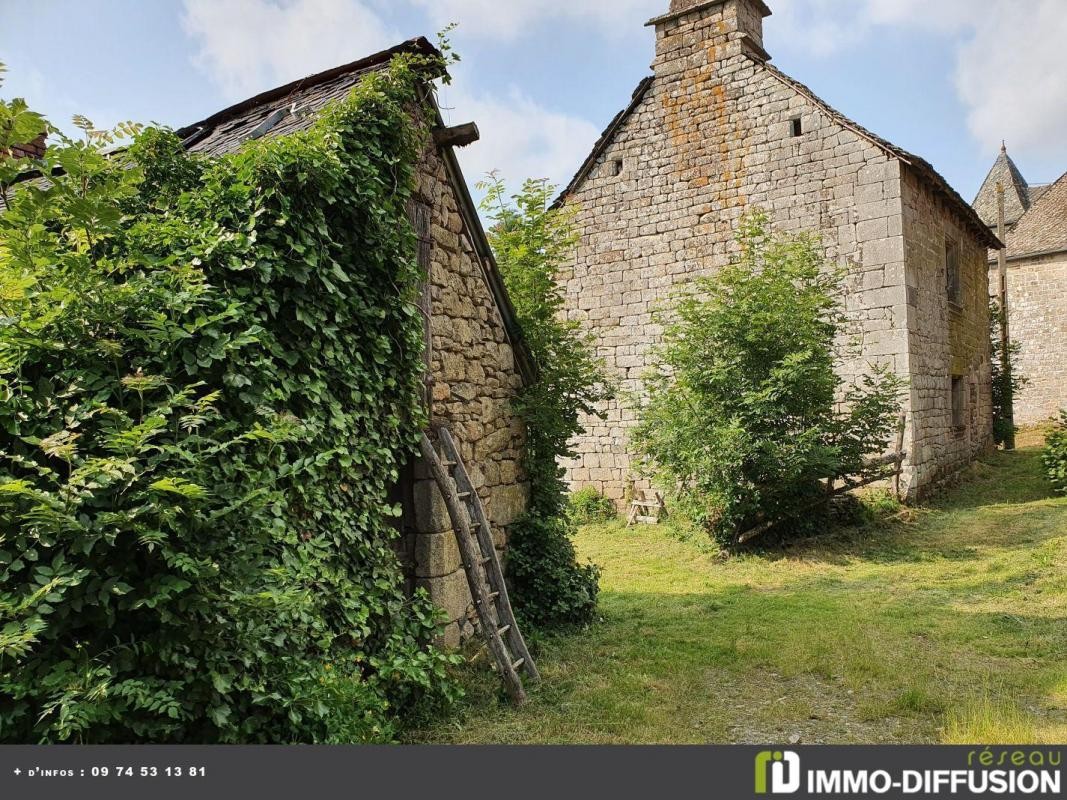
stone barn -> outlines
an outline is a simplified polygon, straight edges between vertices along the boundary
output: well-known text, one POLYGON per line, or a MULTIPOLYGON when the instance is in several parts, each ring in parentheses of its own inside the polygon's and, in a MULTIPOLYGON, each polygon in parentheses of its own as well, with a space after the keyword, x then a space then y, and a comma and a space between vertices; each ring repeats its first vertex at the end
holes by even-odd
MULTIPOLYGON (((454 151, 454 145, 471 143, 477 135, 473 125, 446 129, 438 117, 434 135, 422 158, 416 197, 410 213, 419 239, 418 256, 428 275, 421 306, 426 321, 427 401, 433 425, 447 425, 458 444, 474 485, 485 507, 499 555, 505 555, 509 525, 525 510, 528 491, 521 465, 525 429, 512 408, 512 400, 534 373, 512 308, 454 151)), ((191 151, 216 155, 231 152, 252 138, 284 135, 308 126, 327 103, 344 97, 366 74, 386 67, 393 55, 402 52, 436 54, 428 40, 418 38, 388 50, 260 94, 177 132, 191 151)), ((455 645, 474 629, 470 626, 471 597, 452 527, 438 489, 423 464, 413 463, 396 489, 396 498, 404 508, 400 549, 412 589, 423 587, 450 618, 444 642, 455 645)))
MULTIPOLYGON (((600 352, 626 391, 638 391, 658 334, 652 311, 694 276, 712 274, 729 260, 737 221, 748 208, 763 207, 777 230, 815 230, 823 236, 828 258, 848 265, 851 277, 846 309, 857 330, 860 354, 841 363, 843 377, 860 376, 872 362, 888 364, 909 381, 903 484, 912 499, 961 468, 992 445, 987 253, 1001 244, 972 208, 927 162, 869 132, 819 99, 811 90, 771 65, 763 43, 763 24, 772 11, 762 0, 673 0, 667 13, 649 22, 657 37, 652 75, 641 82, 627 107, 613 120, 560 199, 577 204, 581 242, 567 282, 568 314, 596 336, 600 352)), ((605 407, 606 419, 590 418, 567 469, 573 487, 592 486, 618 501, 631 489, 648 487, 634 475, 626 439, 636 415, 618 400, 605 407)))
MULTIPOLYGON (((1009 329, 1012 340, 1020 346, 1017 370, 1029 383, 1014 397, 1015 422, 1021 425, 1037 425, 1045 422, 1067 407, 1067 174, 1051 185, 1029 185, 1004 147, 975 200, 975 208, 986 223, 995 230, 999 222, 998 184, 1004 191, 1009 329)), ((990 253, 990 295, 999 298, 1000 278, 996 253, 990 253)))

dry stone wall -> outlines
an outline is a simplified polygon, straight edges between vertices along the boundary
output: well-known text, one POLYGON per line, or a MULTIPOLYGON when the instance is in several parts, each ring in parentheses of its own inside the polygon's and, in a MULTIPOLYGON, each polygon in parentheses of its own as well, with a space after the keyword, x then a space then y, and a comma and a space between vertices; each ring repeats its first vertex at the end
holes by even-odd
MULTIPOLYGON (((906 277, 904 184, 907 167, 868 137, 839 120, 805 89, 761 61, 762 18, 752 0, 705 5, 658 24, 654 81, 569 200, 578 204, 581 242, 567 280, 568 314, 596 336, 599 352, 620 381, 622 398, 640 391, 642 375, 650 366, 650 349, 662 336, 653 311, 668 304, 674 292, 697 276, 710 275, 729 261, 738 219, 748 208, 763 207, 779 231, 814 230, 822 235, 828 258, 849 266, 850 288, 846 305, 851 325, 840 372, 847 378, 858 377, 876 363, 889 365, 905 378, 912 375, 911 355, 921 338, 908 333, 912 321, 906 277)), ((648 488, 628 454, 627 436, 636 414, 624 398, 606 405, 604 419, 590 417, 576 445, 577 457, 566 464, 569 480, 575 488, 590 485, 619 502, 631 490, 648 488)), ((916 490, 927 473, 911 462, 906 467, 905 484, 916 490)), ((909 441, 917 431, 909 421, 909 441)))
MULTIPOLYGON (((1019 425, 1041 425, 1067 407, 1067 252, 1053 255, 1021 258, 1008 261, 1008 289, 1011 338, 1020 345, 1017 370, 1029 383, 1015 397, 1015 419, 1019 425)), ((995 266, 989 274, 990 294, 995 297, 999 294, 999 274, 995 266)))
MULTIPOLYGON (((494 541, 502 559, 506 554, 508 528, 524 511, 529 490, 521 466, 525 428, 511 406, 522 385, 516 359, 459 207, 456 193, 438 154, 430 151, 424 162, 418 188, 419 200, 431 208, 429 265, 431 408, 434 425, 446 424, 451 430, 492 525, 494 541)), ((415 586, 426 589, 435 603, 449 615, 444 642, 454 646, 471 633, 472 603, 453 530, 441 494, 424 465, 415 465, 412 511, 405 540, 405 555, 415 586)))

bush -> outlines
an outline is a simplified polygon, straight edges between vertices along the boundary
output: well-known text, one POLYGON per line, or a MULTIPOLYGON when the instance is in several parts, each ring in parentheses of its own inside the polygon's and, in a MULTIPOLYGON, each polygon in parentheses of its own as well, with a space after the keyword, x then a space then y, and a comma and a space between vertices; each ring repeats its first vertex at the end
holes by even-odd
POLYGON ((595 617, 599 589, 600 568, 592 564, 578 564, 572 538, 575 532, 575 525, 563 516, 545 518, 527 514, 513 526, 508 559, 508 574, 510 582, 516 587, 520 601, 516 608, 523 620, 538 628, 584 625, 595 617))
POLYGON ((821 245, 812 236, 771 237, 764 217, 758 214, 744 218, 740 234, 740 255, 714 278, 698 281, 672 312, 660 314, 666 332, 657 357, 662 367, 646 376, 647 400, 640 403, 640 421, 631 438, 659 486, 673 496, 675 506, 711 533, 723 545, 736 544, 742 532, 767 524, 781 533, 797 533, 824 524, 828 510, 824 481, 831 477, 868 475, 865 458, 883 452, 897 424, 901 381, 885 369, 875 369, 857 385, 845 386, 835 373, 835 344, 845 327, 841 307, 844 273, 824 263, 821 245))
POLYGON ((563 293, 557 277, 577 241, 571 208, 551 208, 549 202, 554 190, 546 181, 526 181, 521 192, 506 202, 506 186, 492 175, 482 207, 492 224, 489 235, 502 275, 538 369, 537 380, 518 398, 517 410, 525 422, 527 435, 524 465, 532 488, 527 514, 514 526, 509 543, 509 578, 514 587, 517 613, 538 626, 589 622, 595 611, 599 569, 577 564, 571 538, 575 529, 567 518, 567 493, 559 460, 573 455, 568 442, 583 429, 581 415, 597 414, 597 404, 611 397, 611 391, 591 339, 582 333, 577 323, 563 319, 563 293))
POLYGON ((1061 413, 1059 421, 1047 438, 1046 448, 1043 455, 1043 462, 1049 479, 1053 485, 1055 491, 1060 494, 1067 494, 1067 409, 1061 413))
MULTIPOLYGON (((17 187, 0 219, 0 632, 0 737, 7 742, 337 742, 390 740, 403 715, 424 699, 453 696, 446 669, 452 658, 431 649, 437 614, 424 595, 409 600, 392 544, 390 489, 415 448, 424 422, 420 399, 422 328, 416 302, 420 277, 406 207, 425 133, 413 120, 420 65, 401 57, 387 72, 369 78, 305 132, 252 143, 235 156, 192 157, 171 133, 122 127, 133 147, 107 157, 103 151, 114 139, 79 119, 87 140, 60 139, 40 163, 0 159, 0 190, 31 168, 52 176, 50 187, 17 187)), ((0 121, 0 137, 25 131, 0 121)))
POLYGON ((615 503, 602 495, 593 487, 585 487, 569 495, 568 506, 568 513, 571 519, 580 524, 586 524, 610 521, 617 517, 617 509, 615 503))

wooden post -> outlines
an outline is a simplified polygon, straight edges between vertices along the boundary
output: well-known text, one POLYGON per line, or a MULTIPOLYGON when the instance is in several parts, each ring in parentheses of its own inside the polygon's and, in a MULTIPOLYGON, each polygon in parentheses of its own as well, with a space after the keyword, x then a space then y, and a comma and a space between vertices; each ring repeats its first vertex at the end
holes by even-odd
MULTIPOLYGON (((1011 451, 1015 449, 1014 403, 1012 383, 1012 371, 1010 345, 1008 290, 1008 277, 1006 255, 1006 250, 1003 246, 998 252, 999 294, 998 298, 1000 319, 1001 359, 1002 379, 1004 383, 1004 396, 1003 413, 1007 424, 1005 436, 1005 449, 1011 451)), ((997 187, 998 211, 998 237, 1004 245, 1006 236, 1005 213, 1005 192, 1003 184, 998 182, 997 187)))
POLYGON ((480 140, 480 133, 476 124, 472 122, 448 128, 442 127, 433 131, 434 142, 440 147, 465 147, 480 140))

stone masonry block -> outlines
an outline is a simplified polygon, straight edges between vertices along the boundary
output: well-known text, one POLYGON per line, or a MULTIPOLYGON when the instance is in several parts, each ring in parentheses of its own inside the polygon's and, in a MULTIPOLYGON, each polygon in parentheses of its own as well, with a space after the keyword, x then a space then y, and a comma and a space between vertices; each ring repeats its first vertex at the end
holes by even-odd
POLYGON ((448 531, 440 533, 422 533, 414 535, 414 551, 415 573, 418 578, 435 578, 449 575, 462 567, 462 560, 454 532, 448 531))

